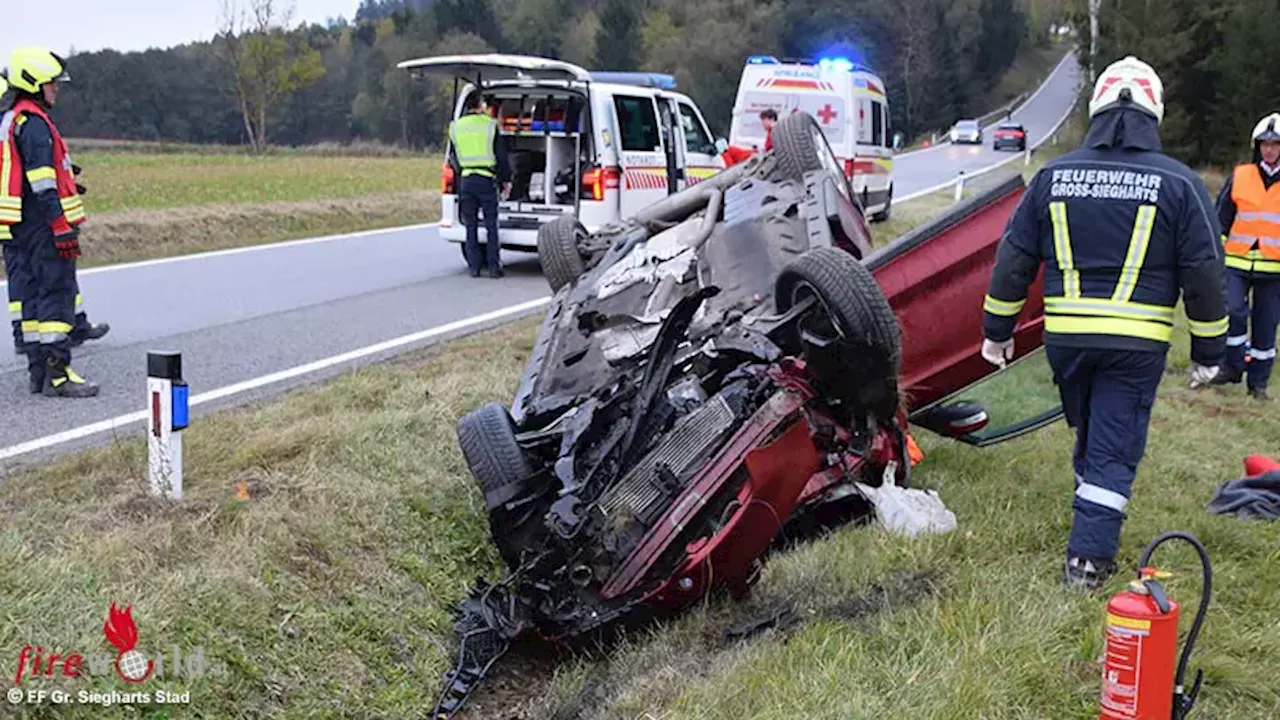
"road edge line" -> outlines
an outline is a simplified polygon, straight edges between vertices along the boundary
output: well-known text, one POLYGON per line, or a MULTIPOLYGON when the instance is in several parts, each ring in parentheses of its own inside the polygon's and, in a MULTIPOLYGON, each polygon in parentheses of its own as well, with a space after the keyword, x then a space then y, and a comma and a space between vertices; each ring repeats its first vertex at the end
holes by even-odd
MULTIPOLYGON (((229 385, 191 396, 188 405, 194 407, 348 363, 409 345, 458 333, 449 339, 454 340, 485 329, 497 320, 500 326, 549 303, 550 295, 545 297, 509 306, 475 316, 454 321, 315 361, 229 385)), ((0 462, 128 426, 148 419, 149 415, 145 409, 63 431, 0 449, 0 462)))

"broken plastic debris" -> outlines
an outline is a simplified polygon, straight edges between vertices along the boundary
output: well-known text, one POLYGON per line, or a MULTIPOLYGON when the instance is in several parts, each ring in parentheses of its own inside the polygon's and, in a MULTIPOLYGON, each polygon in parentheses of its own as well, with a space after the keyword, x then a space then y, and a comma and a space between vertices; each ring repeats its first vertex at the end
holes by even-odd
POLYGON ((946 533, 955 530, 957 526, 956 516, 942 502, 936 491, 905 488, 887 483, 876 489, 861 483, 855 483, 858 489, 875 507, 877 519, 883 527, 891 532, 914 537, 921 533, 946 533))

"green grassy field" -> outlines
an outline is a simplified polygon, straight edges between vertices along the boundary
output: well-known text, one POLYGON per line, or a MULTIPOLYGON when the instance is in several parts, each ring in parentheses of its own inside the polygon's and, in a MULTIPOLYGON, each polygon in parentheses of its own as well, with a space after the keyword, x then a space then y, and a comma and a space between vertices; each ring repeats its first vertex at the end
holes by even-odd
POLYGON ((333 200, 439 188, 440 160, 434 156, 406 157, 331 157, 298 155, 264 156, 205 154, 146 154, 126 152, 88 152, 76 155, 76 162, 83 167, 82 182, 90 189, 86 199, 95 213, 106 213, 212 205, 333 200))
POLYGON ((128 143, 80 141, 88 147, 74 156, 83 169, 81 179, 88 191, 85 197, 89 218, 80 235, 84 251, 81 268, 276 242, 286 240, 438 221, 441 158, 437 155, 377 153, 338 155, 335 150, 279 152, 260 156, 189 146, 152 148, 128 143))
MULTIPOLYGON (((143 652, 199 646, 229 669, 227 675, 163 683, 164 688, 192 691, 189 708, 150 707, 144 717, 420 717, 429 710, 453 649, 448 610, 477 574, 495 576, 498 566, 480 496, 457 449, 453 426, 464 413, 486 401, 508 402, 532 345, 535 319, 351 372, 282 399, 199 418, 186 432, 186 498, 179 504, 151 500, 145 495, 146 441, 131 437, 33 469, 10 472, 0 483, 0 642, 0 670, 14 672, 18 647, 30 643, 62 651, 107 652, 101 628, 109 603, 133 603, 143 652)), ((1062 592, 1058 578, 1071 516, 1071 432, 1061 423, 1007 443, 979 450, 917 430, 926 458, 916 469, 916 485, 935 489, 957 516, 960 528, 950 535, 905 539, 873 527, 850 527, 771 560, 747 601, 710 598, 679 618, 629 637, 606 659, 511 656, 475 698, 465 718, 780 718, 1075 719, 1096 718, 1104 597, 1124 584, 1120 578, 1095 597, 1062 592), (727 627, 789 605, 804 622, 742 642, 725 641, 727 627)), ((1218 483, 1238 476, 1244 454, 1275 451, 1280 415, 1246 401, 1240 388, 1195 392, 1185 388, 1186 333, 1179 327, 1123 535, 1120 561, 1131 569, 1145 542, 1166 529, 1191 529, 1206 543, 1215 565, 1215 594, 1192 667, 1205 669, 1206 683, 1196 717, 1251 720, 1280 717, 1280 525, 1209 515, 1204 508, 1218 483)), ((976 391, 998 423, 1052 400, 1042 359, 1032 358, 976 391)), ((1161 553, 1173 596, 1193 612, 1199 584, 1190 554, 1177 546, 1161 553)), ((895 208, 895 223, 875 226, 878 243, 948 206, 946 193, 895 208)), ((135 717, 123 708, 17 709, 15 717, 135 717)), ((44 689, 130 690, 119 680, 40 680, 44 689)))

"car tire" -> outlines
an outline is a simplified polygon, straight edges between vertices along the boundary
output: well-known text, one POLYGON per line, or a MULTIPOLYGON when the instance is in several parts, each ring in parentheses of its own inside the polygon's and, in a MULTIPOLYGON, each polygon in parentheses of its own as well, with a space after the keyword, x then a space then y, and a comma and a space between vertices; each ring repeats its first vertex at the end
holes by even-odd
POLYGON ((815 142, 814 131, 821 132, 815 121, 806 113, 797 113, 787 116, 778 121, 773 130, 773 151, 777 159, 775 174, 777 180, 803 181, 805 175, 810 172, 823 169, 822 161, 819 155, 826 148, 819 148, 815 142))
POLYGON ((565 215, 539 227, 537 238, 537 249, 538 257, 543 273, 553 292, 572 282, 586 272, 586 265, 580 251, 581 241, 587 234, 585 229, 573 216, 565 215))
MULTIPOLYGON (((838 333, 842 337, 855 340, 860 349, 859 356, 864 358, 874 370, 873 376, 859 381, 856 396, 876 417, 885 418, 895 415, 899 406, 898 379, 901 363, 901 334, 897 319, 880 286, 866 267, 847 252, 833 247, 817 247, 806 252, 782 270, 775 283, 775 302, 777 310, 784 313, 810 295, 816 295, 828 326, 817 328, 820 334, 838 333)), ((850 378, 846 377, 821 378, 837 385, 847 385, 850 378)))
POLYGON ((516 498, 522 491, 526 480, 531 474, 530 466, 516 439, 514 423, 506 408, 497 403, 490 402, 467 414, 458 423, 456 431, 460 447, 467 465, 484 495, 487 507, 493 510, 516 498))

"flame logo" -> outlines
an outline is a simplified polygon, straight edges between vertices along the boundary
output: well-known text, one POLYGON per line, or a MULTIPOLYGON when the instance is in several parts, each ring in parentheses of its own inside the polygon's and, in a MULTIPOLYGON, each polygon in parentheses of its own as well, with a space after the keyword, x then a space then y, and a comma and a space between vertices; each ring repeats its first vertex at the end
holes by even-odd
POLYGON ((113 601, 103 628, 106 639, 120 651, 114 663, 121 678, 127 682, 136 683, 146 679, 152 673, 154 662, 135 649, 138 637, 138 631, 131 614, 131 603, 121 612, 113 601))

